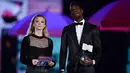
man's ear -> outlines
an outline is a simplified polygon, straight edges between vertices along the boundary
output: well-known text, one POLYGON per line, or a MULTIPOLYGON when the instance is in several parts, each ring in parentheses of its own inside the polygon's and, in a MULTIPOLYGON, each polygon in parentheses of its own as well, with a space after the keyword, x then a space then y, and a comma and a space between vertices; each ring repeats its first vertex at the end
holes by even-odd
POLYGON ((84 13, 83 9, 81 9, 81 13, 84 13))

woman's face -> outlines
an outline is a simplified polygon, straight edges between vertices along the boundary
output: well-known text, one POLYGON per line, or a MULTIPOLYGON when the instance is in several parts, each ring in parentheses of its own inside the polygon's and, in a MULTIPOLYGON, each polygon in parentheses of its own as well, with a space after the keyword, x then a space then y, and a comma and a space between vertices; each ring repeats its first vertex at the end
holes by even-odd
POLYGON ((41 17, 36 17, 34 20, 33 26, 35 29, 36 30, 43 30, 46 26, 45 22, 45 18, 41 17))

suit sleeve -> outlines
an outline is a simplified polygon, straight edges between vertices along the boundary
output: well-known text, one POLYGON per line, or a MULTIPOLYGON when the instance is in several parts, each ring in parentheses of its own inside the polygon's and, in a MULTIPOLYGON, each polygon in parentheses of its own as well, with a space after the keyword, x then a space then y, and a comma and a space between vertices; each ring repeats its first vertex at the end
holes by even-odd
POLYGON ((66 69, 65 68, 66 61, 67 51, 67 45, 68 47, 67 39, 68 41, 67 37, 66 28, 64 28, 62 32, 61 41, 60 54, 60 61, 59 65, 60 63, 59 67, 60 65, 60 70, 66 69))
POLYGON ((94 56, 95 64, 97 65, 100 59, 101 55, 101 43, 99 31, 97 27, 95 26, 94 30, 93 31, 93 37, 92 35, 93 39, 92 38, 93 42, 93 44, 94 54, 93 52, 94 56))
POLYGON ((29 39, 26 35, 26 37, 24 37, 22 41, 21 47, 20 60, 22 64, 23 62, 23 64, 32 66, 32 60, 28 58, 28 54, 29 46, 29 41, 28 43, 29 39))

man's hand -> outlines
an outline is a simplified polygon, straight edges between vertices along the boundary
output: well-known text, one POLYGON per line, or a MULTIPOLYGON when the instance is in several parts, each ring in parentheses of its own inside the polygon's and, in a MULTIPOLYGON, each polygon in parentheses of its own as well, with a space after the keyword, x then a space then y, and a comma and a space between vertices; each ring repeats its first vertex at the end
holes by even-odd
POLYGON ((88 65, 93 65, 93 61, 89 58, 84 62, 88 65))
POLYGON ((80 63, 84 65, 93 65, 93 61, 89 58, 88 59, 84 61, 80 60, 80 63))

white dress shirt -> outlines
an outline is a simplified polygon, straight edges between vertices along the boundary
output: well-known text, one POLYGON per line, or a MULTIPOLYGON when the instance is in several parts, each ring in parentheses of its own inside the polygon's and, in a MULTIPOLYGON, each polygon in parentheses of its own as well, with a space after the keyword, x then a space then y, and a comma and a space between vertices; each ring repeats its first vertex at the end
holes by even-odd
MULTIPOLYGON (((85 21, 84 19, 79 22, 80 23, 84 23, 81 25, 77 25, 75 26, 76 30, 77 39, 79 44, 80 44, 80 42, 82 34, 85 21)), ((74 23, 79 23, 75 21, 74 21, 74 23)))

